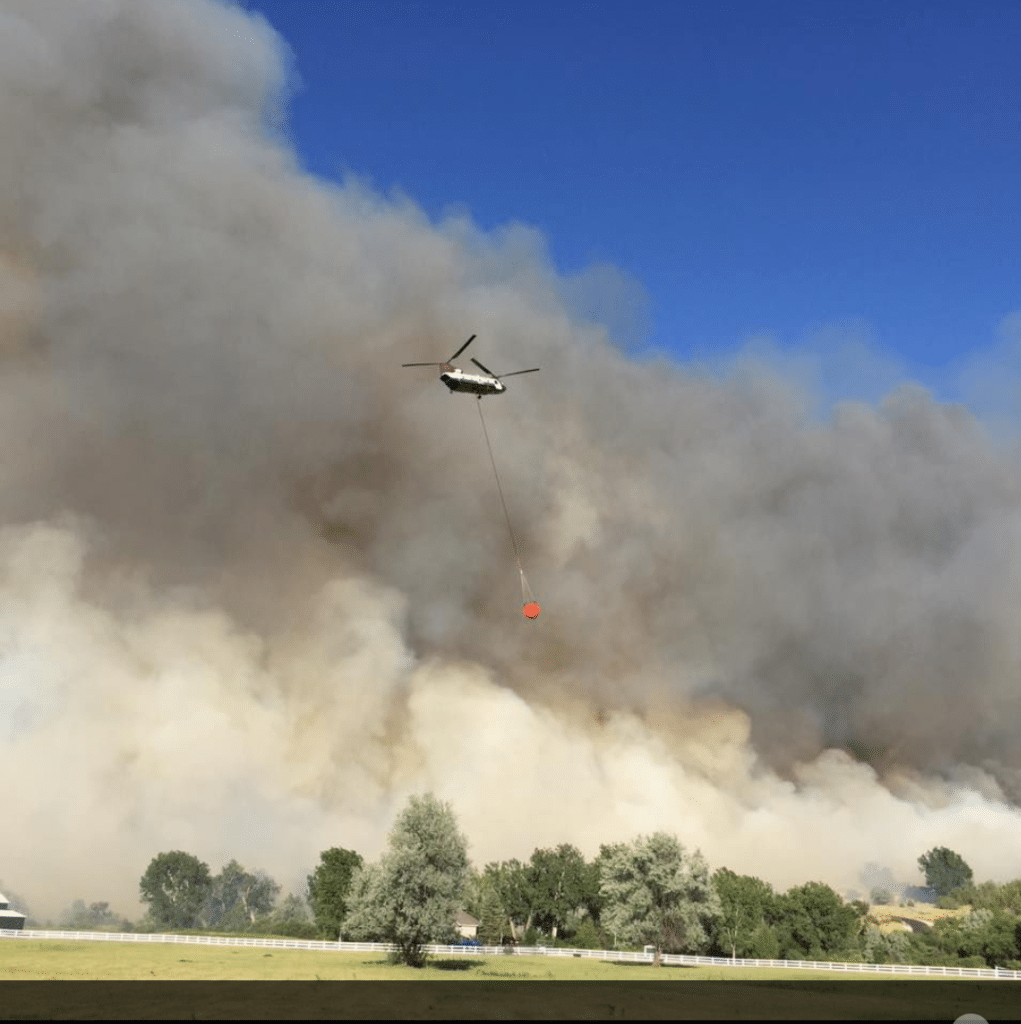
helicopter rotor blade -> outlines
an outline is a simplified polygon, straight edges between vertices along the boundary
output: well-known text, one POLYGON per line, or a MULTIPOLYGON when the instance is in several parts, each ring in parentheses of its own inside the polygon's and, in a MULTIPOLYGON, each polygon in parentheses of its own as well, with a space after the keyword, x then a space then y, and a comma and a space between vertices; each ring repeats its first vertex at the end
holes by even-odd
POLYGON ((428 363, 422 363, 400 364, 404 367, 431 366, 442 366, 447 364, 435 362, 430 362, 428 363))
POLYGON ((534 372, 538 372, 539 368, 533 368, 529 369, 520 371, 515 371, 497 376, 497 379, 502 379, 505 377, 517 375, 534 372))
POLYGON ((497 378, 495 374, 476 359, 472 358, 471 361, 474 363, 487 374, 491 377, 497 378))
POLYGON ((475 339, 477 335, 473 334, 450 358, 448 362, 452 363, 471 343, 475 339))

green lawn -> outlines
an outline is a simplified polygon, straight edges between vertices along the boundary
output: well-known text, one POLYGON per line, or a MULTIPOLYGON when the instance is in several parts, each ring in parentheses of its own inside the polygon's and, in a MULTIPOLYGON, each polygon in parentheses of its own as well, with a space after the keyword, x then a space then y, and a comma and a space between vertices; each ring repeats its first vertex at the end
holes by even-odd
MULTIPOLYGON (((153 943, 32 940, 5 940, 0 947, 0 980, 404 980, 685 980, 723 977, 722 968, 655 968, 645 965, 625 965, 578 958, 531 956, 466 956, 432 958, 423 970, 393 965, 382 954, 153 943)), ((774 977, 781 972, 738 970, 732 974, 753 978, 774 977)), ((815 971, 783 972, 784 976, 815 977, 815 971)))
POLYGON ((521 980, 605 981, 778 980, 859 980, 878 976, 807 970, 707 967, 655 967, 651 965, 615 963, 575 957, 462 955, 431 958, 424 969, 395 966, 382 954, 158 943, 37 940, 4 940, 0 945, 0 980, 343 980, 463 980, 486 981, 521 980))
POLYGON ((7 1019, 345 1019, 602 1019, 610 1016, 637 1019, 758 1019, 781 1016, 802 1019, 952 1019, 971 1011, 989 1018, 1017 1017, 1021 988, 1014 982, 876 980, 876 976, 814 971, 659 967, 610 963, 571 957, 513 956, 448 956, 435 958, 422 970, 394 966, 380 954, 153 943, 36 940, 0 940, 0 1020, 7 1019), (429 985, 360 985, 363 981, 431 981, 429 985), (152 981, 153 985, 95 985, 95 981, 152 981), (18 984, 53 980, 73 982, 65 986, 18 984), (183 980, 199 982, 191 987, 157 983, 183 980), (310 986, 258 983, 308 981, 310 986))

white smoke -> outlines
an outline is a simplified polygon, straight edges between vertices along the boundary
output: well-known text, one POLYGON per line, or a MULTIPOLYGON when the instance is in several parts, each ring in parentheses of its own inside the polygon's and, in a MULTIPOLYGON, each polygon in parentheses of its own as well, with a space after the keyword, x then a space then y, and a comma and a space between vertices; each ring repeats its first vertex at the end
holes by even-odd
POLYGON ((848 402, 819 424, 798 384, 750 363, 722 383, 669 364, 629 361, 578 308, 580 283, 559 280, 536 233, 516 225, 487 236, 461 214, 435 225, 409 202, 387 202, 357 183, 335 188, 304 175, 275 125, 288 75, 287 49, 263 21, 214 2, 5 2, 0 5, 0 624, 0 776, 4 781, 4 879, 44 915, 79 897, 136 913, 137 881, 157 852, 185 848, 218 868, 232 856, 298 891, 324 848, 341 845, 375 857, 408 794, 428 790, 453 803, 478 864, 572 841, 591 857, 601 844, 664 828, 721 864, 787 886, 813 879, 851 886, 867 861, 917 881, 917 856, 937 844, 958 849, 980 878, 1010 876, 1021 786, 1017 701, 1021 471, 966 412, 908 387, 874 406, 848 402), (428 371, 399 371, 400 362, 445 358, 472 332, 487 366, 544 368, 485 409, 525 567, 545 609, 535 624, 519 616, 517 573, 472 399, 447 395, 428 371))

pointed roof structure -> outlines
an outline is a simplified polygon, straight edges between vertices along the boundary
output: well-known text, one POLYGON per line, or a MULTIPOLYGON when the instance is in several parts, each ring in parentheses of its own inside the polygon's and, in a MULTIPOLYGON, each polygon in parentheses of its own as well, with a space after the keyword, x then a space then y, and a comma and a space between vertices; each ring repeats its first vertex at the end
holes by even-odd
POLYGON ((4 894, 0 893, 0 929, 7 930, 15 930, 19 931, 23 929, 26 918, 24 914, 9 909, 9 902, 7 898, 4 894))

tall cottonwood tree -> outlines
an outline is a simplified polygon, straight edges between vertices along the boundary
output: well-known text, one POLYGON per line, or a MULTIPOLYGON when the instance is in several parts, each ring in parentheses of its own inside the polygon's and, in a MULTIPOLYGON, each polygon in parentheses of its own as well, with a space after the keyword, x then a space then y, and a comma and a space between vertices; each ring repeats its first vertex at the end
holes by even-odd
POLYGON ((268 874, 262 871, 250 872, 232 858, 212 880, 204 912, 209 926, 223 930, 246 930, 254 924, 257 918, 271 913, 281 888, 268 874))
POLYGON ((411 966, 423 966, 425 962, 425 944, 451 942, 456 934, 455 919, 461 903, 469 870, 466 839, 460 830, 451 807, 429 794, 422 797, 412 797, 391 831, 388 850, 377 866, 360 869, 353 881, 349 912, 341 926, 345 935, 353 940, 380 938, 397 946, 396 959, 411 966))
POLYGON ((655 945, 657 964, 662 951, 698 951, 708 945, 712 923, 721 913, 720 899, 710 880, 708 866, 700 852, 689 855, 676 838, 662 832, 646 837, 641 835, 632 843, 604 847, 601 853, 601 892, 604 900, 601 919, 604 930, 626 945, 655 945))
POLYGON ((320 933, 333 941, 340 935, 342 922, 349 910, 349 899, 354 876, 364 863, 361 855, 352 850, 334 847, 320 853, 320 863, 307 878, 308 903, 320 933))
POLYGON ((589 874, 583 855, 575 846, 562 844, 555 849, 536 849, 533 853, 527 870, 536 925, 556 939, 559 930, 563 929, 570 914, 585 904, 589 874))
POLYGON ((959 854, 945 847, 939 847, 931 850, 919 857, 918 862, 919 869, 924 873, 927 885, 934 889, 938 896, 947 896, 956 889, 969 885, 973 880, 973 871, 959 854))
POLYGON ((199 926, 201 912, 210 893, 211 878, 208 866, 196 857, 183 851, 171 851, 158 854, 150 863, 140 882, 140 900, 149 906, 150 917, 157 927, 192 928, 199 926))
POLYGON ((769 884, 755 877, 739 875, 727 868, 719 868, 712 877, 712 882, 721 902, 721 915, 715 920, 716 945, 732 957, 756 957, 760 954, 759 941, 763 929, 775 914, 776 895, 769 884))

